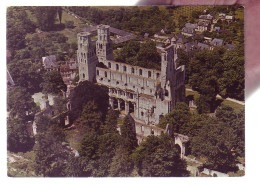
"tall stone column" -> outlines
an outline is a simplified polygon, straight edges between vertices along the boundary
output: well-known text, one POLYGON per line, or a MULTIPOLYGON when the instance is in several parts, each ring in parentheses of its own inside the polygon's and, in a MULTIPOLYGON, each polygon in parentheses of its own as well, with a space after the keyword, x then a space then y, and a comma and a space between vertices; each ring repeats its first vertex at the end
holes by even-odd
POLYGON ((111 97, 109 97, 109 102, 111 109, 115 109, 114 108, 113 98, 111 97))
POLYGON ((127 115, 129 112, 129 102, 127 101, 125 101, 125 114, 127 115))
POLYGON ((119 99, 117 99, 118 103, 118 110, 121 111, 121 105, 120 107, 121 100, 119 99))

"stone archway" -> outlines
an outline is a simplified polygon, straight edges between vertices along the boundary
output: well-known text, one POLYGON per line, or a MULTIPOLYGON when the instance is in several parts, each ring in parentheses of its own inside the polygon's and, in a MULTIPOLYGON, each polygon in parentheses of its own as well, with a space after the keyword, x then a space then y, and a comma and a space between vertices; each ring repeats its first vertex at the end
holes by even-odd
POLYGON ((181 146, 178 144, 176 144, 175 143, 174 148, 177 149, 179 155, 181 156, 181 146))
POLYGON ((180 148, 180 157, 183 158, 184 158, 186 150, 186 144, 189 140, 188 136, 187 136, 180 134, 175 133, 174 135, 175 137, 175 143, 176 147, 178 145, 180 148))

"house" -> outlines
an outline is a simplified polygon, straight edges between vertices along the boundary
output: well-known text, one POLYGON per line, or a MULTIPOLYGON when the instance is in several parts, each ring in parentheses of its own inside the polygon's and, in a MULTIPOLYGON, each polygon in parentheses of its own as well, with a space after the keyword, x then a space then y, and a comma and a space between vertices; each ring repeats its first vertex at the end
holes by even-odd
POLYGON ((208 37, 204 37, 205 43, 210 43, 212 40, 212 38, 208 37))
POLYGON ((185 49, 183 49, 187 52, 189 52, 197 49, 198 47, 197 43, 193 40, 191 40, 191 41, 184 44, 185 45, 185 49))
POLYGON ((228 50, 234 50, 236 46, 231 44, 227 44, 223 46, 228 50))
POLYGON ((181 33, 186 36, 194 36, 196 33, 194 28, 185 27, 183 28, 181 33))
POLYGON ((225 20, 226 14, 224 13, 220 13, 218 17, 219 20, 225 20))
POLYGON ((225 18, 226 21, 231 22, 234 20, 234 16, 228 15, 226 15, 225 18))
POLYGON ((176 34, 171 40, 171 44, 175 45, 176 47, 176 49, 181 48, 185 49, 185 43, 189 41, 180 33, 178 34, 176 34))
POLYGON ((162 33, 158 32, 155 34, 154 33, 154 37, 157 38, 164 39, 168 39, 170 37, 166 36, 160 34, 162 33))
POLYGON ((149 33, 145 33, 144 36, 144 38, 148 38, 149 37, 149 33))
POLYGON ((197 24, 187 23, 185 25, 186 28, 190 28, 195 29, 197 28, 197 24))
POLYGON ((210 49, 210 46, 206 44, 199 42, 198 45, 197 45, 199 50, 210 49))
POLYGON ((54 70, 58 71, 59 69, 59 67, 56 61, 56 56, 54 55, 49 55, 51 56, 42 57, 42 59, 43 65, 45 70, 50 71, 54 70))
POLYGON ((60 66, 60 72, 62 77, 64 81, 64 82, 68 82, 73 80, 76 76, 78 69, 78 65, 74 59, 70 59, 70 61, 68 62, 66 62, 66 64, 60 66))
POLYGON ((208 15, 200 15, 199 17, 199 21, 205 21, 211 23, 212 23, 214 16, 210 14, 206 14, 208 15))
POLYGON ((213 31, 216 32, 220 32, 220 27, 214 27, 213 31))
POLYGON ((163 28, 163 30, 162 28, 160 32, 164 34, 168 33, 168 29, 167 28, 163 28))
POLYGON ((197 25, 198 25, 196 31, 202 32, 206 31, 210 29, 210 26, 209 22, 203 21, 199 21, 197 25))
POLYGON ((224 40, 215 38, 209 43, 213 46, 217 46, 215 47, 223 46, 223 41, 224 40))
POLYGON ((223 40, 221 39, 214 38, 210 43, 211 47, 210 45, 210 50, 212 50, 216 47, 224 46, 223 45, 223 40))

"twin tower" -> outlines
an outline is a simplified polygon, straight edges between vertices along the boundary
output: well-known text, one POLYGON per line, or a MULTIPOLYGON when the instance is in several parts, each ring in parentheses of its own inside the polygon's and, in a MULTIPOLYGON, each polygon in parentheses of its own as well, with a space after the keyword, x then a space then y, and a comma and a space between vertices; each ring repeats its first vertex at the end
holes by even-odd
POLYGON ((95 82, 96 74, 96 67, 99 62, 103 62, 105 60, 113 60, 113 47, 112 42, 110 38, 109 26, 105 25, 100 25, 97 27, 97 41, 92 41, 92 39, 96 39, 91 33, 86 32, 78 33, 77 37, 78 41, 78 49, 77 53, 79 68, 79 77, 80 81, 89 80, 87 81, 95 82))

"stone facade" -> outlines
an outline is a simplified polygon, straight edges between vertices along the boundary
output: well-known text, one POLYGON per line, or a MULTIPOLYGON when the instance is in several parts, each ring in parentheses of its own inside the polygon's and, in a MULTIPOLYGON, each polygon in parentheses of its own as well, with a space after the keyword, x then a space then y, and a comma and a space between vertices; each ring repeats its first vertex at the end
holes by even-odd
POLYGON ((91 34, 84 32, 78 34, 78 49, 77 53, 78 57, 79 73, 80 81, 88 80, 109 87, 109 96, 110 108, 115 109, 124 110, 125 114, 130 114, 134 118, 137 134, 145 137, 152 134, 161 134, 161 131, 157 130, 154 128, 159 122, 161 117, 171 111, 175 106, 176 102, 180 101, 184 101, 185 97, 185 86, 184 86, 185 70, 184 66, 176 67, 176 58, 177 58, 175 46, 171 45, 164 48, 158 48, 161 56, 161 71, 137 66, 132 66, 124 63, 113 61, 113 48, 109 32, 109 26, 105 25, 99 25, 97 31, 97 36, 96 47, 91 40, 91 34))

